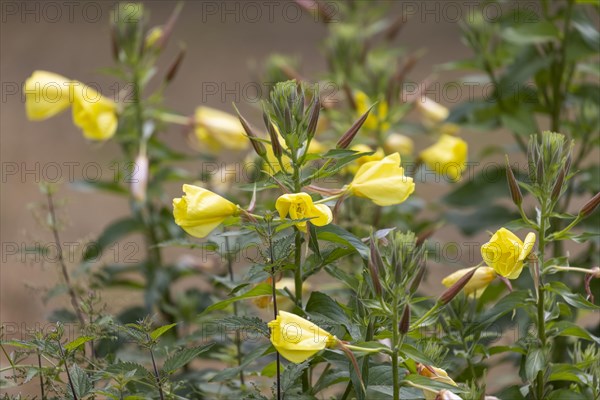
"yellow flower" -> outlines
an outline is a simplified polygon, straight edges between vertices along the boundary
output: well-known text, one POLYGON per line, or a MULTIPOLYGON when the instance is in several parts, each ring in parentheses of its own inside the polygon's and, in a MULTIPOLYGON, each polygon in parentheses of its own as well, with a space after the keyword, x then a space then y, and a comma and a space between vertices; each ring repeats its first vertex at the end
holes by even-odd
POLYGON ((69 91, 71 81, 60 75, 45 71, 34 71, 32 75, 25 81, 24 90, 26 98, 26 112, 29 120, 43 120, 51 117, 67 109, 71 103, 69 91))
MULTIPOLYGON (((332 213, 329 207, 323 204, 314 204, 310 195, 306 193, 294 193, 292 194, 285 194, 279 197, 276 202, 276 208, 281 218, 287 217, 288 213, 291 219, 296 220, 307 218, 311 218, 310 221, 314 226, 323 226, 329 224, 333 218, 332 213)), ((306 232, 306 225, 307 221, 297 222, 296 226, 302 231, 306 232)))
MULTIPOLYGON (((485 289, 493 280, 496 276, 494 269, 489 267, 479 267, 475 273, 464 287, 463 290, 466 295, 476 298, 480 297, 485 289)), ((458 270, 442 279, 442 284, 447 287, 450 287, 466 274, 476 267, 472 267, 458 270)))
MULTIPOLYGON (((417 371, 419 375, 429 378, 435 381, 443 383, 454 386, 458 386, 455 381, 450 378, 445 370, 431 366, 427 366, 419 363, 417 366, 417 371)), ((436 400, 437 393, 426 390, 423 390, 424 395, 426 400, 436 400)))
POLYGON ((116 132, 118 121, 116 113, 116 104, 108 98, 103 96, 93 89, 82 84, 74 86, 73 97, 73 107, 72 112, 74 124, 82 130, 85 137, 92 140, 106 140, 111 138, 116 132))
POLYGON ((401 134, 395 133, 391 133, 386 139, 384 146, 385 151, 389 154, 397 152, 402 156, 412 154, 414 149, 414 144, 411 138, 401 134))
POLYGON ((419 157, 424 161, 426 165, 440 175, 444 175, 453 181, 459 180, 463 172, 466 168, 468 149, 467 143, 462 139, 448 135, 442 135, 438 142, 422 151, 419 157))
MULTIPOLYGON (((387 120, 388 116, 388 104, 386 100, 381 100, 376 107, 372 109, 369 115, 363 125, 367 130, 377 130, 385 132, 390 129, 390 124, 387 120)), ((354 100, 356 107, 358 116, 361 116, 368 110, 372 103, 368 96, 363 91, 358 91, 355 93, 354 100)))
POLYGON ((353 180, 347 188, 348 192, 358 197, 368 198, 376 204, 380 206, 385 206, 398 204, 404 202, 414 191, 415 185, 412 178, 404 176, 404 171, 400 164, 400 156, 397 152, 377 161, 367 162, 359 168, 353 180))
POLYGON ((173 199, 173 212, 175 223, 181 227, 189 234, 195 237, 202 238, 206 236, 227 218, 238 214, 238 207, 234 204, 226 199, 204 188, 192 185, 183 184, 184 197, 173 199))
POLYGON ((447 119, 449 115, 449 110, 445 107, 431 99, 427 97, 421 100, 417 100, 415 103, 417 108, 421 113, 425 119, 424 123, 431 125, 440 123, 447 119))
POLYGON ((294 363, 301 363, 327 347, 334 346, 339 341, 336 337, 313 323, 299 316, 280 310, 276 319, 268 323, 271 332, 270 339, 277 351, 286 359, 294 363))
POLYGON ((491 237, 490 241, 484 244, 481 248, 481 254, 483 259, 489 267, 493 268, 496 273, 509 279, 514 279, 518 278, 523 268, 524 261, 530 253, 535 245, 536 237, 535 233, 528 233, 524 242, 513 233, 505 228, 501 228, 491 237))
POLYGON ((241 124, 238 118, 232 115, 222 111, 207 107, 201 106, 196 109, 194 118, 195 126, 195 133, 196 137, 200 143, 204 144, 214 151, 218 151, 222 149, 234 150, 239 151, 244 150, 248 147, 249 141, 241 124))

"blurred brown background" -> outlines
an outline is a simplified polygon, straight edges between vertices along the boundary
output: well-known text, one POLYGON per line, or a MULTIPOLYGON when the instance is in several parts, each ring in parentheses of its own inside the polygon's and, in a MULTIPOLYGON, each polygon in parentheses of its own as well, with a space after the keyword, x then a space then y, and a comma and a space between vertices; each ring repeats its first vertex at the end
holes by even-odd
MULTIPOLYGON (((35 69, 47 70, 99 87, 103 94, 113 98, 120 87, 113 78, 99 73, 99 69, 112 64, 109 35, 110 10, 115 3, 111 1, 75 1, 68 7, 61 2, 3 1, 0 46, 0 67, 2 94, 0 125, 1 161, 2 165, 1 216, 2 263, 0 271, 0 321, 8 334, 16 338, 45 321, 49 311, 59 303, 68 304, 64 296, 45 305, 40 298, 46 289, 52 287, 58 276, 55 264, 36 261, 34 255, 14 254, 35 242, 45 245, 51 241, 50 233, 40 229, 29 204, 45 201, 38 188, 39 181, 60 179, 64 182, 58 197, 67 203, 61 212, 67 223, 62 232, 62 242, 83 243, 99 234, 109 222, 129 212, 127 201, 121 197, 78 191, 67 183, 85 176, 94 177, 99 170, 106 179, 113 176, 112 161, 118 157, 119 150, 113 142, 100 145, 87 143, 72 123, 69 111, 43 122, 30 122, 26 118, 21 86, 35 69)), ((187 55, 177 77, 166 93, 168 106, 181 114, 191 114, 196 106, 204 104, 231 112, 231 102, 241 103, 242 112, 255 113, 252 105, 243 104, 254 100, 254 90, 246 91, 256 77, 253 72, 272 52, 298 56, 302 61, 301 74, 312 78, 326 67, 320 45, 327 32, 325 26, 306 13, 298 17, 299 8, 289 2, 187 1, 161 65, 165 67, 176 55, 179 41, 187 44, 187 55), (208 81, 220 88, 216 94, 203 92, 208 81), (243 98, 249 92, 252 98, 243 98)), ((415 83, 432 75, 437 64, 469 57, 469 50, 461 43, 457 12, 467 12, 460 2, 426 1, 399 2, 394 2, 394 12, 400 14, 404 2, 410 4, 413 14, 395 42, 412 52, 423 48, 426 52, 410 77, 415 83), (443 6, 453 2, 454 8, 443 6)), ((145 1, 145 6, 150 10, 152 24, 163 24, 173 8, 174 1, 145 1)), ((465 132, 461 135, 469 142, 472 158, 486 142, 501 142, 496 135, 486 135, 484 140, 475 132, 465 132)), ((163 135, 176 147, 185 148, 186 144, 178 126, 163 135)), ((453 268, 445 265, 428 280, 431 290, 440 290, 439 276, 453 268)), ((436 234, 437 239, 457 238, 457 231, 449 226, 436 234)), ((124 293, 104 294, 116 305, 131 300, 124 293)), ((419 194, 438 196, 448 189, 447 185, 419 194)), ((457 77, 446 73, 433 78, 443 83, 457 77)), ((487 236, 483 234, 469 240, 480 241, 487 236)), ((416 149, 422 148, 425 142, 417 141, 416 149)), ((141 302, 141 295, 135 294, 137 301, 141 302)), ((450 106, 444 99, 437 99, 450 106)))

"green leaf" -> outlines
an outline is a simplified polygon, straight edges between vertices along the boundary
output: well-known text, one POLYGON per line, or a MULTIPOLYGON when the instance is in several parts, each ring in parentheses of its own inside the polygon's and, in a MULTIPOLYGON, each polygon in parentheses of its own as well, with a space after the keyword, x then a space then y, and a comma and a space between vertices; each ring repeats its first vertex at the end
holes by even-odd
POLYGON ((318 239, 344 245, 345 246, 353 249, 358 252, 361 257, 365 260, 369 260, 369 249, 359 238, 346 230, 334 224, 330 224, 325 226, 319 227, 316 230, 318 239))
POLYGON ((177 370, 190 362, 201 354, 209 350, 215 343, 211 343, 203 346, 198 346, 193 348, 189 348, 183 349, 177 352, 168 358, 165 362, 163 366, 162 370, 168 374, 172 374, 177 370))
POLYGON ((150 336, 152 340, 156 340, 168 331, 177 325, 177 323, 171 323, 173 324, 164 325, 160 327, 157 328, 150 333, 150 336))
POLYGON ((404 379, 411 382, 416 384, 422 386, 432 389, 433 392, 438 392, 443 389, 448 390, 454 393, 461 393, 465 391, 456 386, 451 385, 431 379, 430 378, 415 374, 409 374, 404 379))
POLYGON ((595 342, 600 346, 600 338, 590 333, 584 328, 572 322, 568 321, 559 321, 557 322, 553 322, 548 325, 548 330, 556 330, 555 334, 559 336, 576 337, 595 342))
POLYGON ((517 26, 511 26, 505 29, 501 34, 504 39, 514 44, 520 45, 535 44, 540 44, 559 39, 560 32, 556 26, 547 20, 540 20, 534 23, 527 23, 517 26))
POLYGON ((226 328, 246 332, 252 331, 257 332, 266 337, 270 337, 270 331, 267 324, 258 317, 238 316, 230 316, 225 318, 218 321, 220 324, 226 328))
MULTIPOLYGON (((74 392, 80 400, 89 394, 92 389, 92 384, 90 379, 86 372, 82 369, 76 364, 73 364, 69 369, 74 392)), ((72 396, 70 389, 67 393, 72 396)))
POLYGON ((70 352, 75 350, 85 343, 90 341, 94 339, 94 337, 90 336, 82 336, 68 343, 64 346, 65 350, 69 351, 70 352))
POLYGON ((129 190, 118 182, 110 181, 101 181, 83 180, 74 181, 71 186, 77 190, 84 191, 100 191, 107 192, 115 194, 124 195, 129 195, 129 190))
POLYGON ((546 286, 549 290, 559 295, 564 299, 566 303, 576 308, 590 310, 599 310, 600 306, 598 306, 586 300, 581 294, 573 293, 571 291, 564 283, 556 281, 551 282, 546 286))
POLYGON ((486 329, 501 317, 519 308, 523 308, 527 298, 529 297, 527 291, 523 290, 515 290, 503 298, 491 308, 479 316, 474 323, 468 326, 466 333, 472 334, 472 333, 486 329))
POLYGON ((265 283, 261 283, 248 291, 244 294, 221 301, 211 305, 205 310, 203 314, 218 310, 222 310, 231 304, 238 301, 272 294, 272 290, 271 285, 265 283))
POLYGON ((332 325, 343 324, 353 338, 356 338, 360 337, 360 332, 359 328, 353 325, 350 319, 338 303, 326 294, 316 291, 318 292, 312 292, 310 297, 306 305, 306 312, 312 316, 319 318, 326 318, 332 325))
POLYGON ((538 348, 533 348, 535 349, 531 349, 527 355, 525 363, 525 368, 526 376, 529 382, 533 382, 536 378, 537 374, 545 368, 546 364, 546 358, 544 353, 542 349, 538 348))
POLYGON ((547 381, 566 381, 575 382, 580 384, 584 384, 583 380, 581 379, 584 372, 578 368, 572 365, 564 364, 557 364, 555 365, 551 365, 550 370, 550 375, 547 381))
POLYGON ((295 381, 301 376, 302 372, 308 368, 310 362, 306 361, 305 362, 298 364, 291 363, 287 365, 285 369, 281 375, 281 389, 284 394, 288 391, 293 388, 295 381))

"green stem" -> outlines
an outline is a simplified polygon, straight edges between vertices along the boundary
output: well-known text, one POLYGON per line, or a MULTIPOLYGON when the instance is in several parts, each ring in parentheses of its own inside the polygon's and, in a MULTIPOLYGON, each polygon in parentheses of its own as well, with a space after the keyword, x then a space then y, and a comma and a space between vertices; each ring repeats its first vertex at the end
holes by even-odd
MULTIPOLYGON (((234 283, 234 278, 233 263, 232 256, 229 243, 229 237, 225 234, 225 246, 227 266, 230 280, 231 283, 234 283)), ((241 367, 242 363, 241 336, 239 330, 236 330, 235 337, 236 352, 238 367, 241 367)), ((240 378, 240 383, 243 387, 245 385, 244 374, 242 369, 240 368, 239 376, 240 378)), ((234 314, 237 318, 238 314, 238 305, 236 301, 233 305, 234 314)))
POLYGON ((400 390, 398 372, 398 328, 398 311, 397 302, 395 298, 394 301, 392 319, 392 357, 393 399, 395 400, 399 400, 399 396, 400 390))
MULTIPOLYGON (((268 220, 267 224, 268 228, 268 234, 269 254, 270 262, 272 266, 271 270, 272 290, 273 311, 274 319, 277 319, 278 313, 277 297, 277 293, 275 275, 276 269, 275 271, 274 249, 273 245, 272 240, 273 233, 271 227, 271 220, 268 220)), ((281 400, 281 360, 279 352, 277 350, 276 355, 276 382, 277 400, 281 400)))
MULTIPOLYGON (((543 199, 541 206, 541 211, 539 237, 539 248, 538 267, 540 272, 539 275, 538 289, 537 310, 537 323, 538 337, 540 341, 542 349, 546 346, 545 318, 544 299, 544 293, 543 276, 542 271, 544 267, 545 247, 545 231, 547 219, 546 199, 543 199)), ((544 371, 542 370, 537 373, 537 396, 539 400, 543 400, 545 386, 544 377, 544 371)))

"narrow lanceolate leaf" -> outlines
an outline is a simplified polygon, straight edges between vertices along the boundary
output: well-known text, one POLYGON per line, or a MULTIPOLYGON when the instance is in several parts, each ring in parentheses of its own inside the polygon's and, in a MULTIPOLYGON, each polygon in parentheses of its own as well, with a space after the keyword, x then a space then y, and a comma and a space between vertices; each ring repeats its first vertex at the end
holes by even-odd
POLYGON ((160 337, 168 331, 177 325, 177 323, 172 323, 174 324, 165 325, 155 329, 150 334, 151 339, 154 340, 158 339, 160 337))
POLYGON ((177 352, 168 358, 165 362, 162 369, 168 374, 171 374, 189 363, 194 359, 211 348, 215 343, 211 343, 207 345, 190 348, 183 349, 177 352))
POLYGON ((546 364, 546 358, 542 349, 537 348, 530 351, 527 356, 525 364, 525 368, 526 376, 529 382, 533 382, 536 377, 538 373, 544 369, 546 364))
POLYGON ((348 130, 338 141, 335 147, 339 149, 344 149, 348 148, 351 143, 364 123, 368 117, 371 110, 373 106, 370 107, 348 130))
POLYGON ((216 303, 208 307, 204 312, 205 313, 226 308, 226 307, 235 302, 242 300, 261 296, 270 295, 272 294, 272 290, 271 285, 265 283, 261 283, 245 293, 241 295, 224 300, 216 303))
POLYGON ((94 337, 90 336, 82 336, 68 343, 64 346, 65 350, 69 351, 73 351, 77 349, 82 345, 94 339, 94 337))

